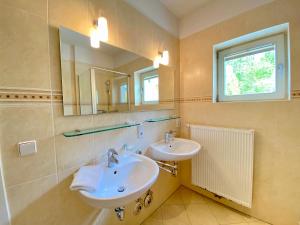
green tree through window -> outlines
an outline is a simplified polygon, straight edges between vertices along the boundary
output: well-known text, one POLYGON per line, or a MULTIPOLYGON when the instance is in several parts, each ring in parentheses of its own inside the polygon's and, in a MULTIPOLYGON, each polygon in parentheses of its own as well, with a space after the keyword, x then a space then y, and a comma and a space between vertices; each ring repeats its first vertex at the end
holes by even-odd
POLYGON ((264 51, 239 57, 235 57, 231 59, 225 59, 225 81, 224 83, 225 95, 229 96, 236 95, 254 94, 267 93, 272 93, 276 91, 276 73, 275 52, 275 48, 264 51))

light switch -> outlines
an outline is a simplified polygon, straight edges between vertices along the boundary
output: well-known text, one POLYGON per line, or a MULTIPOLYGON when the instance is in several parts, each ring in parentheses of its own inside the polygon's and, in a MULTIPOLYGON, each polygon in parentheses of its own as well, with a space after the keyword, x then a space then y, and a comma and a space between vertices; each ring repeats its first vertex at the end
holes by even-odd
POLYGON ((20 156, 25 156, 37 153, 36 140, 30 140, 32 141, 20 142, 18 143, 19 147, 19 152, 20 156))

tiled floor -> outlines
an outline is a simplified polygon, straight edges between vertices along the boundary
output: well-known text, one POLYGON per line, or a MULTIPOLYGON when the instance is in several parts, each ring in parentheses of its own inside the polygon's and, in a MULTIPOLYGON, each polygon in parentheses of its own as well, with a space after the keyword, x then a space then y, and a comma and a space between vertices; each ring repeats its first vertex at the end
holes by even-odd
POLYGON ((180 187, 168 200, 145 221, 142 225, 227 225, 231 224, 238 225, 270 225, 256 219, 240 213, 224 206, 211 200, 184 187, 180 187))

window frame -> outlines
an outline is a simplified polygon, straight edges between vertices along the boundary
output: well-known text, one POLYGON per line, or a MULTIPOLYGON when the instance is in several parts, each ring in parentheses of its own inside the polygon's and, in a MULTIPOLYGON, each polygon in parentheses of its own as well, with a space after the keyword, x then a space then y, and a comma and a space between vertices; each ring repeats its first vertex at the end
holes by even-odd
POLYGON ((272 100, 279 100, 286 99, 288 89, 287 85, 288 81, 287 70, 287 63, 286 38, 284 33, 280 33, 274 35, 250 41, 245 43, 241 43, 230 47, 225 49, 220 49, 217 53, 217 101, 221 102, 242 101, 249 101, 272 100), (276 88, 275 92, 271 93, 248 94, 242 95, 235 95, 229 96, 225 95, 225 81, 224 66, 225 58, 235 54, 239 55, 245 52, 246 54, 244 55, 251 55, 246 53, 248 51, 261 48, 270 45, 275 45, 275 58, 276 84, 276 88))
POLYGON ((144 91, 145 93, 144 86, 144 81, 153 78, 158 78, 158 83, 159 81, 159 75, 157 69, 153 69, 155 70, 148 71, 143 73, 141 73, 140 78, 141 95, 141 103, 145 105, 154 104, 158 104, 159 102, 159 87, 158 90, 158 100, 156 101, 145 101, 144 98, 144 91))
POLYGON ((120 92, 119 96, 119 100, 120 104, 128 104, 128 83, 124 81, 124 82, 121 83, 119 87, 119 92, 120 92), (122 101, 122 87, 125 86, 126 86, 126 98, 127 98, 125 102, 122 101))

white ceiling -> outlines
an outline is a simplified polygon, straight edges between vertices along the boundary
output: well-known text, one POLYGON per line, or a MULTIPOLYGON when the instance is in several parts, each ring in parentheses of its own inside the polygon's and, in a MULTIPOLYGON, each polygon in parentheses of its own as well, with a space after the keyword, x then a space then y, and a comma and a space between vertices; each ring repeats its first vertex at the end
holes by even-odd
POLYGON ((180 19, 193 11, 197 8, 201 7, 210 2, 215 1, 213 0, 160 0, 176 17, 180 19))

